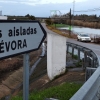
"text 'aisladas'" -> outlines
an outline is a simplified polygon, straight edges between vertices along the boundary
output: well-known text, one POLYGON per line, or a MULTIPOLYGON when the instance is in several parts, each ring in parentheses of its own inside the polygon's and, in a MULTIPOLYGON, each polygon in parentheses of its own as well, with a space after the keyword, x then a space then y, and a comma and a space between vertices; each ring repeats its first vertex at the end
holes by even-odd
POLYGON ((37 29, 35 28, 27 27, 29 28, 22 28, 22 26, 20 26, 20 28, 13 27, 13 29, 9 29, 8 32, 9 32, 8 35, 9 37, 16 36, 18 36, 29 35, 36 34, 37 33, 37 29))

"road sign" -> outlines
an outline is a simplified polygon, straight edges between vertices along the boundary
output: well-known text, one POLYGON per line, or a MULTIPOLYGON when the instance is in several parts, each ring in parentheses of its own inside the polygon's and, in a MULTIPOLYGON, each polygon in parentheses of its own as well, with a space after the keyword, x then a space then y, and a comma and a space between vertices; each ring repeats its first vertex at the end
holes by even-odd
POLYGON ((39 49, 39 48, 44 40, 46 36, 46 32, 42 26, 38 21, 25 21, 9 20, 1 20, 0 23, 0 59, 1 59, 13 56, 18 54, 27 53, 31 51, 39 49))

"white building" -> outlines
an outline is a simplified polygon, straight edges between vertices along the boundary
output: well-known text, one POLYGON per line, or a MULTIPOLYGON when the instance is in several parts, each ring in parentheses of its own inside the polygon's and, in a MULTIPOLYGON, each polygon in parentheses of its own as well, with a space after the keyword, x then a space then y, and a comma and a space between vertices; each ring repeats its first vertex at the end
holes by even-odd
POLYGON ((2 11, 0 11, 0 20, 7 20, 8 17, 6 16, 2 16, 2 11))
POLYGON ((0 20, 7 20, 8 17, 6 16, 0 16, 0 20))

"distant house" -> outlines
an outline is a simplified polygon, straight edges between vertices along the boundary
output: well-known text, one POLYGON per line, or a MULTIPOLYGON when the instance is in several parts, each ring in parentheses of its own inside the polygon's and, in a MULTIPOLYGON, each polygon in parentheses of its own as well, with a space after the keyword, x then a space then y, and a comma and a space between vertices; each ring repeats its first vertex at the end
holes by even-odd
POLYGON ((9 18, 6 16, 0 16, 0 20, 7 20, 9 18))

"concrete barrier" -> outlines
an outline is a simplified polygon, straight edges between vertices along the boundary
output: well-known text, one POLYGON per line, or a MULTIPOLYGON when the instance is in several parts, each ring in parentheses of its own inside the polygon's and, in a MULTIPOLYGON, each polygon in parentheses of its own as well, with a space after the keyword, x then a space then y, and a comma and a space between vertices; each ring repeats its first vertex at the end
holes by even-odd
POLYGON ((50 80, 54 79, 55 77, 64 73, 66 69, 66 37, 64 37, 58 34, 54 34, 48 33, 47 38, 47 70, 48 76, 50 80))

